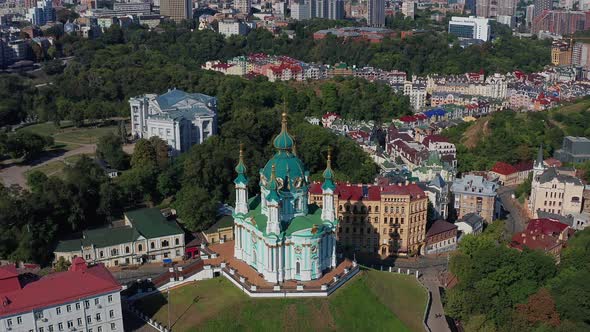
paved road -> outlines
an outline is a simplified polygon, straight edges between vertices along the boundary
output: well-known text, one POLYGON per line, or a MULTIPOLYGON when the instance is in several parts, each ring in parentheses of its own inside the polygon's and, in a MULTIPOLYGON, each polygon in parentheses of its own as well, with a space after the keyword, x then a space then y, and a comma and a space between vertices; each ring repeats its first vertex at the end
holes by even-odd
MULTIPOLYGON (((41 159, 34 162, 30 165, 21 165, 13 163, 7 164, 4 168, 0 168, 0 179, 4 186, 8 187, 12 185, 17 185, 27 189, 26 180, 24 173, 30 169, 56 161, 62 161, 66 158, 71 156, 83 154, 94 154, 96 150, 96 144, 81 144, 73 142, 69 142, 55 141, 59 143, 72 143, 82 145, 75 149, 62 153, 48 154, 41 159)), ((132 154, 134 149, 134 144, 130 144, 123 146, 123 150, 128 154, 132 154)))
POLYGON ((24 173, 32 168, 44 165, 54 161, 62 161, 68 157, 81 154, 94 154, 96 149, 96 144, 87 144, 61 154, 51 154, 41 160, 35 162, 30 165, 21 165, 13 163, 0 170, 0 178, 5 186, 18 185, 26 189, 26 180, 24 173))
POLYGON ((427 288, 431 296, 431 304, 428 313, 427 324, 432 332, 449 332, 451 331, 446 320, 439 289, 439 287, 442 287, 438 277, 441 270, 434 268, 424 270, 424 273, 421 279, 422 284, 427 288))
POLYGON ((518 232, 522 232, 525 228, 526 222, 528 221, 528 217, 521 208, 519 203, 515 199, 511 198, 514 193, 514 187, 509 187, 503 186, 498 190, 498 194, 501 201, 504 209, 507 213, 506 218, 507 222, 506 223, 507 231, 511 234, 518 232))

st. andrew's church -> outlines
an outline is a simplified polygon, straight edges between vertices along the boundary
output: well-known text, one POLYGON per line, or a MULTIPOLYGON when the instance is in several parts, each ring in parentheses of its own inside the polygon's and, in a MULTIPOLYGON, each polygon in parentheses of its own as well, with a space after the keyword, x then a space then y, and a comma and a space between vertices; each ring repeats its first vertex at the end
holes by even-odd
POLYGON ((321 206, 309 203, 309 173, 297 155, 294 140, 288 133, 286 113, 282 113, 282 132, 272 141, 277 152, 260 171, 260 194, 252 199, 248 199, 246 168, 241 149, 239 162, 235 169, 237 173, 235 181, 236 198, 234 214, 235 231, 234 254, 236 258, 245 262, 260 273, 269 282, 280 282, 288 280, 307 281, 320 278, 324 272, 337 266, 335 233, 338 222, 335 215, 334 200, 335 185, 333 181, 333 172, 331 168, 331 158, 328 154, 327 167, 323 173, 324 181, 322 185, 323 200, 321 206))

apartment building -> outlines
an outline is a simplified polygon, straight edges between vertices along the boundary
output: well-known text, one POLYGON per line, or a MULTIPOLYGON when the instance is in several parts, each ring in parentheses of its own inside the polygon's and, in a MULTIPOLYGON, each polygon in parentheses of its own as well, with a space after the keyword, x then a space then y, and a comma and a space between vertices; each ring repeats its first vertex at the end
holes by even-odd
POLYGON ((19 280, 19 276, 13 265, 0 267, 0 297, 2 301, 0 305, 0 331, 13 332, 47 332, 70 331, 105 332, 124 331, 120 294, 122 287, 103 265, 88 266, 82 258, 76 257, 68 271, 50 274, 36 281, 23 284, 19 280))
POLYGON ((457 220, 469 213, 474 213, 484 218, 487 222, 491 222, 496 218, 499 211, 499 205, 496 198, 497 194, 498 184, 494 182, 488 181, 481 176, 467 174, 462 178, 455 179, 451 187, 451 191, 454 196, 454 206, 457 216, 457 220))
MULTIPOLYGON (((411 183, 392 185, 352 184, 338 184, 335 193, 335 205, 339 222, 339 226, 337 234, 339 243, 343 248, 361 252, 378 253, 383 257, 395 254, 405 255, 419 252, 425 241, 426 231, 428 196, 418 185, 411 183)), ((321 183, 312 183, 310 191, 310 203, 322 204, 322 197, 321 183)))

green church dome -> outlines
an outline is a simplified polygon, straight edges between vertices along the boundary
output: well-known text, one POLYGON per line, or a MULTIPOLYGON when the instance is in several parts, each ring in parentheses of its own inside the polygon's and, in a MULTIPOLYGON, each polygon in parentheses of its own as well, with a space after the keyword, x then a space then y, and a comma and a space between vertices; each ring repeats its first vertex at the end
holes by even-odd
MULTIPOLYGON (((292 137, 289 135, 287 127, 287 118, 286 113, 282 113, 282 129, 278 136, 273 141, 275 148, 278 150, 274 156, 266 163, 265 167, 261 170, 261 174, 267 182, 271 179, 273 164, 275 167, 275 174, 278 181, 283 181, 287 178, 290 183, 289 186, 295 184, 300 180, 299 186, 305 184, 306 169, 302 161, 296 156, 295 149, 295 143, 292 137)), ((288 189, 285 185, 282 189, 288 189)))
POLYGON ((288 150, 292 149, 294 143, 293 139, 289 134, 287 130, 287 117, 286 113, 282 113, 282 129, 279 135, 274 139, 273 144, 277 149, 284 150, 288 150))

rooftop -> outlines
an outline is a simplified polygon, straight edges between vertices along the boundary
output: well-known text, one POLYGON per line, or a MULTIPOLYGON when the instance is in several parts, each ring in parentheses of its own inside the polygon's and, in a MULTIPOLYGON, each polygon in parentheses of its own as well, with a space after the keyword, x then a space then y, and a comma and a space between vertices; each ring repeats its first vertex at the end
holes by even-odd
MULTIPOLYGON (((42 308, 80 300, 101 294, 104 294, 121 291, 121 286, 111 274, 102 264, 87 267, 86 263, 83 259, 79 258, 74 263, 69 271, 50 274, 37 281, 29 283, 22 288, 14 289, 0 293, 0 296, 3 300, 0 306, 0 318, 7 316, 31 311, 38 308, 42 308)), ((1 272, 4 268, 0 267, 1 272)))
POLYGON ((457 226, 451 223, 444 220, 436 220, 431 226, 428 230, 426 234, 426 238, 428 238, 445 232, 450 231, 457 229, 457 226))

